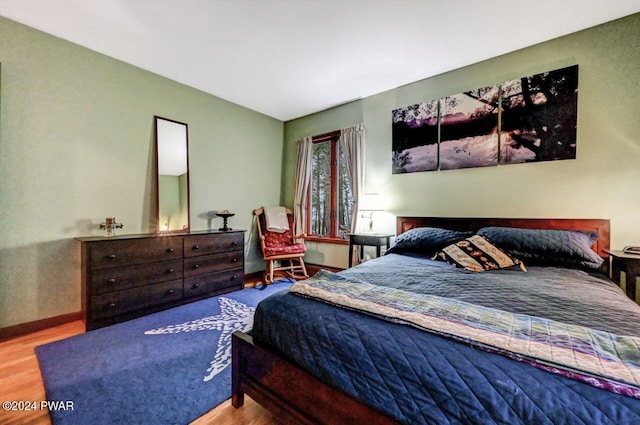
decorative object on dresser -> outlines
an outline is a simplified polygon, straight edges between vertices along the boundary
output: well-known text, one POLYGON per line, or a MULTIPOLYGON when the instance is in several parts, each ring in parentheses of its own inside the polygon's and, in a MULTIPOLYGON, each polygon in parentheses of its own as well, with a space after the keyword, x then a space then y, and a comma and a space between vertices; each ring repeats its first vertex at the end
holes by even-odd
POLYGON ((115 236, 108 239, 101 237, 86 237, 76 238, 81 242, 82 274, 82 305, 87 330, 99 328, 197 300, 241 289, 244 285, 244 231, 237 230, 225 232, 206 231, 172 235, 147 234, 115 236))
POLYGON ((119 229, 123 228, 123 224, 121 223, 117 223, 115 219, 115 217, 106 217, 104 222, 100 224, 100 229, 105 231, 105 235, 106 237, 110 237, 115 236, 115 229, 119 229))
POLYGON ((233 230, 232 228, 228 227, 227 223, 228 219, 236 214, 232 213, 228 210, 222 210, 224 211, 217 212, 216 215, 223 218, 223 227, 218 229, 221 231, 229 231, 233 230))

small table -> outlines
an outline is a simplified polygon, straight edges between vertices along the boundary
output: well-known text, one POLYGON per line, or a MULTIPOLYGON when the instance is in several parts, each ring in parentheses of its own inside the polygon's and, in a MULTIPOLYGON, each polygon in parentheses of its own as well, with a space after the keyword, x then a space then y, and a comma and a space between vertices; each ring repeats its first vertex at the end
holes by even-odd
POLYGON ((616 283, 621 284, 620 277, 621 271, 624 271, 626 276, 625 283, 625 288, 627 296, 636 302, 636 279, 640 274, 640 255, 636 254, 629 254, 619 250, 605 250, 606 253, 610 254, 611 262, 612 278, 616 283))
POLYGON ((353 249, 354 245, 359 245, 359 257, 358 255, 359 263, 363 256, 363 246, 376 246, 376 254, 378 258, 381 253, 381 247, 385 245, 387 250, 390 246, 390 239, 393 235, 386 234, 366 233, 360 234, 349 234, 349 267, 352 267, 353 259, 353 249))

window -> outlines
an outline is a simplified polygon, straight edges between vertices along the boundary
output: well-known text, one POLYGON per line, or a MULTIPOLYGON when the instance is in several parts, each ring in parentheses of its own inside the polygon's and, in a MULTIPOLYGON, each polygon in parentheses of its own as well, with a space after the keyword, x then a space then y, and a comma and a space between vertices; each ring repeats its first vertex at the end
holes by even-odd
POLYGON ((315 137, 313 141, 311 179, 309 189, 308 234, 313 236, 345 239, 351 228, 353 208, 353 195, 345 159, 338 142, 340 132, 338 131, 315 137))

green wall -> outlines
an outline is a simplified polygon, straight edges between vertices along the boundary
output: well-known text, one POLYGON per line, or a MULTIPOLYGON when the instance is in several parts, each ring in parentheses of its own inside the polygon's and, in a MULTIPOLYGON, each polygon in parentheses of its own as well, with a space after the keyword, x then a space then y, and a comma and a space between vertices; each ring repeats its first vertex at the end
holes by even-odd
MULTIPOLYGON (((395 233, 395 215, 610 218, 612 225, 612 248, 620 248, 628 244, 640 244, 640 183, 640 93, 638 82, 640 67, 640 13, 622 19, 407 85, 345 105, 285 123, 285 143, 282 198, 287 205, 292 205, 295 173, 295 140, 306 135, 314 135, 362 122, 366 128, 366 165, 365 192, 379 192, 387 198, 388 214, 376 220, 376 230, 395 233), (391 175, 391 111, 397 108, 524 76, 568 66, 579 64, 578 144, 576 160, 533 163, 480 168, 391 175)), ((339 257, 343 264, 322 263, 335 266, 346 264, 346 249, 333 245, 314 244, 307 257, 311 263, 335 258, 333 251, 344 249, 344 254, 339 257)))
MULTIPOLYGON (((0 328, 74 312, 80 311, 80 249, 75 236, 101 235, 98 225, 109 215, 126 226, 118 233, 140 233, 155 230, 155 217, 150 216, 155 204, 153 189, 153 116, 158 115, 189 124, 191 224, 193 230, 221 227, 222 221, 208 212, 227 209, 236 213, 229 223, 233 228, 252 229, 252 208, 279 203, 282 177, 283 126, 282 122, 0 17, 0 61, 2 65, 0 111, 0 328)), ((253 231, 246 234, 247 273, 260 270, 264 265, 253 231)))

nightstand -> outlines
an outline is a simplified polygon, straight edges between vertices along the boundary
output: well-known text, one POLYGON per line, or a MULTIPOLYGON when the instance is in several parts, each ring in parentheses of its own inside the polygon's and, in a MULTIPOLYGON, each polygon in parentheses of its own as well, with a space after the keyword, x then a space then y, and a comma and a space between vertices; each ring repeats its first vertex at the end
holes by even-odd
POLYGON ((359 261, 363 258, 363 246, 376 246, 376 256, 379 257, 381 253, 381 247, 385 245, 387 250, 390 246, 390 239, 393 235, 386 234, 366 233, 361 234, 349 234, 349 267, 352 267, 353 259, 353 248, 355 245, 359 246, 359 253, 358 257, 359 261))
POLYGON ((606 253, 610 254, 611 264, 611 273, 612 279, 622 287, 622 283, 620 280, 620 273, 624 272, 626 277, 625 282, 626 295, 636 302, 636 280, 639 275, 640 277, 640 255, 624 253, 622 250, 605 250, 606 253))

